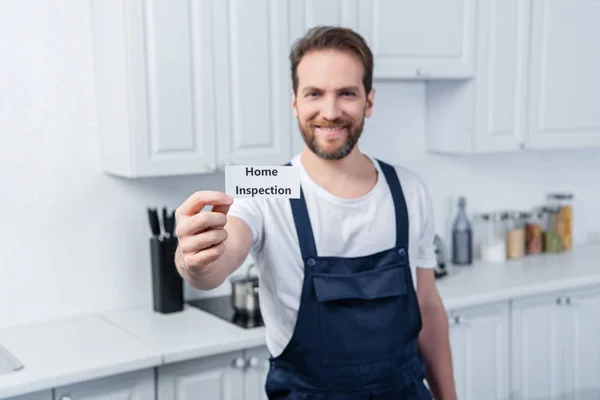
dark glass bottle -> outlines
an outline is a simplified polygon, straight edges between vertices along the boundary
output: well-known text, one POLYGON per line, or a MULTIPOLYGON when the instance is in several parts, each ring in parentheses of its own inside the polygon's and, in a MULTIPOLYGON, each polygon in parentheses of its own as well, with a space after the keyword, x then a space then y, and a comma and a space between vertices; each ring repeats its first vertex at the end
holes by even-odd
POLYGON ((458 204, 459 209, 452 228, 452 263, 458 265, 468 265, 472 264, 472 228, 470 223, 466 214, 466 199, 460 196, 458 204))

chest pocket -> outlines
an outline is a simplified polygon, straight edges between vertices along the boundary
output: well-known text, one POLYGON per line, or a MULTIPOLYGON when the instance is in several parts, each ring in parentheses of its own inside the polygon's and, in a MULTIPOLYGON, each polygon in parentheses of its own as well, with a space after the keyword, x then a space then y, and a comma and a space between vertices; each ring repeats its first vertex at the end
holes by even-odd
POLYGON ((345 274, 313 273, 313 281, 319 312, 319 325, 322 353, 322 361, 324 365, 358 364, 370 361, 374 361, 392 356, 402 348, 403 339, 414 330, 414 307, 409 295, 408 284, 412 284, 406 275, 410 273, 409 263, 392 265, 367 271, 345 274))

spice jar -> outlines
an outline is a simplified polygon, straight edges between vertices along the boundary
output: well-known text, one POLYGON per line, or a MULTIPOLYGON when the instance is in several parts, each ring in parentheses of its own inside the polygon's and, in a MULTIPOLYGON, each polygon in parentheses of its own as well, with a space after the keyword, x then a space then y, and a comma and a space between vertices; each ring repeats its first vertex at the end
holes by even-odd
POLYGON ((534 210, 528 217, 525 223, 525 250, 526 254, 538 254, 542 252, 543 248, 543 236, 545 213, 543 208, 534 210))
POLYGON ((562 242, 560 234, 557 228, 561 229, 560 228, 560 206, 549 206, 545 208, 546 220, 544 230, 544 251, 548 253, 556 253, 562 251, 562 242))
POLYGON ((573 208, 572 204, 573 196, 571 193, 552 193, 548 195, 550 206, 558 207, 557 217, 555 219, 555 225, 554 229, 560 237, 561 241, 561 246, 563 250, 568 250, 572 248, 572 212, 573 208))
POLYGON ((505 213, 494 213, 492 214, 481 214, 482 225, 481 254, 482 261, 493 262, 500 262, 506 260, 506 229, 505 225, 507 214, 505 213))
POLYGON ((525 226, 522 213, 514 212, 509 214, 507 226, 507 237, 506 241, 507 245, 507 256, 509 259, 522 258, 525 253, 525 226))

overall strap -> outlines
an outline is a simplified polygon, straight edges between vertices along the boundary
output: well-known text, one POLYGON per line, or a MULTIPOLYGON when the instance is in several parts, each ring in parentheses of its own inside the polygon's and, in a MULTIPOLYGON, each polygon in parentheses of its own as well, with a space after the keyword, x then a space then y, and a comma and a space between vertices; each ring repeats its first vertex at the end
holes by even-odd
POLYGON ((403 247, 408 248, 409 242, 409 223, 408 212, 403 191, 394 167, 386 163, 376 159, 382 170, 388 183, 393 198, 396 220, 396 247, 403 247))
MULTIPOLYGON (((291 206, 300 248, 303 260, 307 260, 309 258, 317 257, 316 245, 311 224, 302 188, 300 187, 300 199, 290 199, 291 206)), ((290 161, 284 166, 291 166, 290 161)))

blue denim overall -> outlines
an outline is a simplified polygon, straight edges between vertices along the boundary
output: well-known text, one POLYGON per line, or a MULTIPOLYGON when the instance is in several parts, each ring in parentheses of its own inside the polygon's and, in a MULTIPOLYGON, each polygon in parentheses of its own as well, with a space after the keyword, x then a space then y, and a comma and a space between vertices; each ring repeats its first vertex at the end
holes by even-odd
POLYGON ((318 256, 308 213, 302 190, 299 198, 290 200, 305 270, 300 304, 296 324, 291 340, 280 355, 271 359, 265 388, 269 399, 352 400, 372 399, 399 400, 432 399, 423 383, 425 366, 417 351, 417 340, 422 324, 419 306, 413 284, 408 255, 409 228, 408 214, 401 185, 393 167, 378 160, 393 196, 396 224, 396 243, 394 247, 371 255, 352 258, 318 256))

